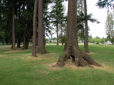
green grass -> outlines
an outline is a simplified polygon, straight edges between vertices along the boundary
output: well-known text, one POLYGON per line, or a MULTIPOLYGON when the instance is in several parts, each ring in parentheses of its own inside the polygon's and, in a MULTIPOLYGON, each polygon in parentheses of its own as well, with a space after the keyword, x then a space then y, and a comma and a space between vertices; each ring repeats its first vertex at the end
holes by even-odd
MULTIPOLYGON (((36 58, 31 57, 32 51, 31 49, 27 50, 24 50, 18 49, 15 51, 11 51, 9 46, 9 48, 0 49, 0 85, 114 85, 114 46, 110 45, 94 45, 90 44, 89 47, 91 53, 90 54, 93 58, 96 61, 102 64, 104 66, 102 67, 93 67, 95 68, 83 67, 85 68, 80 67, 78 68, 71 64, 70 65, 66 64, 66 66, 62 68, 56 67, 52 67, 57 61, 60 55, 63 51, 64 46, 48 45, 46 46, 46 50, 51 54, 40 55, 42 54, 37 54, 38 57, 36 58)), ((80 45, 80 49, 84 50, 83 47, 83 45, 80 45)))
POLYGON ((8 46, 8 47, 12 45, 1 45, 0 46, 1 47, 7 47, 8 46))

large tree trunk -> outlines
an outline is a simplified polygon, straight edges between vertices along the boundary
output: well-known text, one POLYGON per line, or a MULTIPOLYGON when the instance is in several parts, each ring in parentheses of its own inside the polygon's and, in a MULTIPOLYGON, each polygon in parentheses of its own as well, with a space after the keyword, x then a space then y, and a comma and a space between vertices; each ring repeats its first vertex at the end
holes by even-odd
POLYGON ((14 16, 15 16, 14 11, 14 7, 12 7, 12 50, 15 50, 15 30, 14 26, 15 28, 14 19, 15 19, 14 16))
MULTIPOLYGON (((88 44, 88 28, 87 17, 85 19, 85 39, 84 44, 85 52, 88 53, 89 53, 88 44)), ((85 16, 87 16, 87 12, 86 0, 84 0, 84 6, 85 16)))
POLYGON ((38 27, 38 48, 37 52, 43 54, 47 53, 46 49, 45 51, 44 38, 43 36, 44 34, 43 21, 43 0, 38 0, 38 24, 39 22, 38 27))
POLYGON ((34 5, 34 9, 33 22, 33 32, 32 45, 32 56, 35 57, 36 57, 36 21, 37 9, 38 0, 35 0, 34 5))
POLYGON ((77 31, 77 20, 76 15, 77 17, 76 13, 77 15, 77 0, 69 0, 68 3, 68 19, 67 24, 68 22, 67 27, 67 37, 64 49, 64 51, 60 56, 58 62, 53 66, 58 66, 63 67, 65 65, 65 61, 70 58, 71 55, 72 59, 72 62, 75 63, 75 64, 78 68, 78 66, 84 66, 82 67, 87 66, 93 65, 100 66, 101 66, 101 65, 93 60, 90 56, 79 49, 77 39, 77 35, 75 34, 77 31))

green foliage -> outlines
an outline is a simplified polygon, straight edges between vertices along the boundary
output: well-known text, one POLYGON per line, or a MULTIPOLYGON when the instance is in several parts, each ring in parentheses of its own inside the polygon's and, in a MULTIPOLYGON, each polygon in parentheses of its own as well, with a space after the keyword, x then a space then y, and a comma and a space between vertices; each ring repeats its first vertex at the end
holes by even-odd
MULTIPOLYGON (((12 8, 15 8, 15 36, 16 40, 15 38, 16 42, 20 39, 22 43, 23 39, 24 27, 25 25, 25 37, 28 38, 32 38, 32 29, 33 25, 32 27, 33 23, 32 24, 33 20, 33 14, 34 0, 3 0, 2 4, 1 2, 0 5, 0 40, 7 43, 11 43, 12 35, 11 37, 12 33, 11 29, 12 27, 12 8)), ((52 0, 43 0, 44 2, 43 6, 44 8, 44 16, 47 15, 46 11, 48 7, 47 5, 52 2, 50 1, 52 0)), ((47 22, 49 21, 45 19, 44 21, 47 22)), ((48 24, 45 24, 45 28, 47 25, 48 24)), ((47 18, 46 16, 45 18, 47 18)))
POLYGON ((89 15, 85 16, 84 12, 80 11, 78 11, 77 18, 77 22, 78 34, 79 40, 83 41, 85 37, 84 34, 85 29, 84 28, 84 22, 86 19, 91 22, 93 23, 98 22, 96 23, 101 23, 96 19, 92 18, 92 14, 87 14, 89 15))
POLYGON ((102 38, 100 42, 103 43, 105 43, 105 38, 102 38))
POLYGON ((65 35, 61 35, 63 36, 59 35, 59 42, 62 43, 62 42, 65 43, 66 37, 65 35))
POLYGON ((54 0, 53 2, 54 6, 53 4, 52 9, 50 13, 51 18, 52 22, 56 27, 57 24, 61 24, 63 21, 62 20, 64 19, 64 15, 63 10, 64 12, 64 6, 62 4, 63 0, 54 0))
POLYGON ((113 13, 110 12, 107 17, 105 25, 107 36, 107 38, 110 42, 111 40, 112 45, 114 41, 114 26, 113 13))
POLYGON ((62 28, 63 22, 67 21, 66 20, 66 17, 64 15, 64 8, 63 3, 62 5, 63 0, 53 0, 53 3, 51 8, 52 8, 51 12, 50 13, 50 17, 51 15, 50 20, 54 27, 55 26, 56 27, 57 37, 57 45, 58 43, 59 39, 58 41, 58 36, 59 28, 58 28, 60 24, 61 28, 61 36, 62 34, 62 28))
POLYGON ((104 44, 105 42, 105 38, 101 38, 98 37, 94 38, 90 38, 92 39, 88 38, 91 40, 88 40, 92 43, 96 43, 97 44, 101 43, 104 44))
POLYGON ((48 37, 47 39, 46 37, 45 42, 48 43, 49 41, 48 37))
POLYGON ((107 7, 105 8, 107 8, 112 6, 113 9, 113 3, 114 0, 98 0, 97 5, 98 6, 101 8, 107 7))

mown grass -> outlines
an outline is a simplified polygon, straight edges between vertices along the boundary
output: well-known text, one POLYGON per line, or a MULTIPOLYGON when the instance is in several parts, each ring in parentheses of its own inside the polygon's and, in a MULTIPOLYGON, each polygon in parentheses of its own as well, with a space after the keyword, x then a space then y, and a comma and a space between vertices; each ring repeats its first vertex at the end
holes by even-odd
POLYGON ((12 45, 10 45, 0 45, 0 47, 8 47, 12 45))
MULTIPOLYGON (((31 57, 31 52, 32 54, 31 46, 30 49, 26 50, 17 49, 16 51, 11 51, 10 48, 8 48, 0 49, 0 85, 114 85, 114 46, 110 45, 90 45, 89 48, 91 53, 90 54, 93 58, 96 61, 102 64, 104 66, 102 67, 96 67, 92 68, 86 67, 82 68, 82 67, 77 68, 75 65, 70 62, 67 62, 65 66, 66 67, 61 68, 57 67, 52 67, 57 61, 60 55, 63 51, 63 46, 49 45, 48 46, 47 44, 46 49, 50 54, 46 54, 42 55, 43 54, 37 54, 38 57, 36 58, 31 57)), ((80 45, 80 49, 84 50, 83 47, 83 45, 80 45)))

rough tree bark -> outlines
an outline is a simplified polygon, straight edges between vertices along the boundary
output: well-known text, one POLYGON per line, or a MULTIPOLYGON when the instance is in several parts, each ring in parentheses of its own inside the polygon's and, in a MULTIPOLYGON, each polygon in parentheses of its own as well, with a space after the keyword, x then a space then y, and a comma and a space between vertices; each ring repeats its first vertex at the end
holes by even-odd
POLYGON ((32 45, 32 56, 35 57, 36 57, 36 21, 37 9, 38 0, 35 0, 34 5, 34 9, 33 22, 33 32, 32 45))
POLYGON ((43 36, 44 34, 43 21, 43 0, 38 0, 38 48, 37 52, 43 54, 47 53, 46 49, 45 51, 44 38, 43 36))
POLYGON ((76 16, 77 12, 77 0, 69 0, 68 3, 68 12, 67 27, 67 37, 64 48, 64 52, 60 55, 58 62, 53 66, 58 66, 63 67, 65 65, 65 61, 71 57, 72 57, 72 62, 76 64, 75 65, 78 67, 81 66, 83 67, 88 66, 92 67, 89 65, 92 65, 101 66, 101 65, 93 60, 90 56, 79 49, 77 41, 77 33, 76 35, 77 29, 77 22, 76 24, 77 20, 76 18, 77 14, 76 16))
POLYGON ((14 18, 15 20, 14 15, 15 17, 14 11, 14 7, 12 7, 12 50, 15 50, 15 29, 14 18))
MULTIPOLYGON (((88 26, 87 17, 85 20, 85 37, 84 44, 85 52, 88 53, 89 53, 88 44, 88 26)), ((87 7, 86 0, 84 0, 84 6, 85 16, 87 16, 87 7)))

